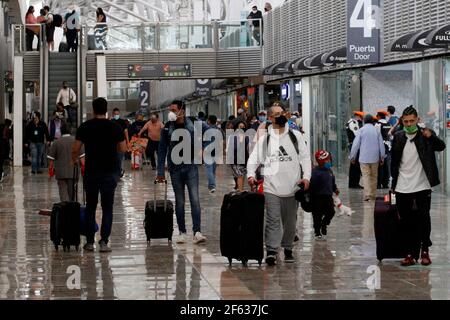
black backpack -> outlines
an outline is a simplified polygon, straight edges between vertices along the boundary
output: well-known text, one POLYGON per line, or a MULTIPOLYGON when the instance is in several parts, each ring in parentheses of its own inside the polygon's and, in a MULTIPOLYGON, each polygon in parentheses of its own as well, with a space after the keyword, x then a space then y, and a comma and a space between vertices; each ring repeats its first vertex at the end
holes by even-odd
MULTIPOLYGON (((288 133, 289 136, 291 141, 293 144, 297 154, 298 156, 299 152, 298 141, 292 129, 289 128, 288 133)), ((266 149, 267 149, 269 145, 270 140, 270 136, 267 130, 266 145, 265 143, 266 149)))
POLYGON ((63 19, 61 15, 57 14, 54 14, 53 17, 53 21, 52 23, 53 27, 61 27, 63 23, 63 19))

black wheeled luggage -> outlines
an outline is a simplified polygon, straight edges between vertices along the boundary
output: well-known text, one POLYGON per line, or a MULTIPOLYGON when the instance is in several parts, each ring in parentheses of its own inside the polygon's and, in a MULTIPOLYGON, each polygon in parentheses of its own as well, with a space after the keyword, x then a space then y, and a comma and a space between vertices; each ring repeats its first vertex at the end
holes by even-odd
POLYGON ((231 267, 233 258, 239 260, 246 266, 249 259, 257 260, 260 266, 264 256, 263 239, 264 217, 264 195, 254 192, 233 192, 225 195, 221 209, 220 236, 221 255, 227 257, 231 267))
POLYGON ((61 202, 53 205, 50 222, 50 237, 57 251, 61 243, 64 251, 70 251, 70 246, 74 246, 77 251, 79 250, 80 240, 80 226, 81 222, 80 215, 80 204, 77 200, 78 184, 77 185, 78 175, 78 170, 76 166, 74 169, 74 184, 73 188, 74 192, 72 196, 72 201, 61 202))
POLYGON ((403 247, 404 243, 402 235, 401 223, 400 220, 396 205, 391 205, 390 196, 385 197, 377 197, 376 199, 374 213, 374 227, 376 242, 376 252, 377 258, 380 262, 384 259, 389 258, 403 258, 407 255, 403 247))
POLYGON ((146 234, 147 240, 149 243, 151 239, 156 239, 167 238, 170 243, 172 241, 173 227, 173 215, 174 211, 173 204, 170 200, 167 200, 167 180, 163 183, 165 183, 165 193, 164 200, 156 200, 156 186, 157 182, 155 180, 154 200, 146 202, 145 211, 144 227, 146 234))

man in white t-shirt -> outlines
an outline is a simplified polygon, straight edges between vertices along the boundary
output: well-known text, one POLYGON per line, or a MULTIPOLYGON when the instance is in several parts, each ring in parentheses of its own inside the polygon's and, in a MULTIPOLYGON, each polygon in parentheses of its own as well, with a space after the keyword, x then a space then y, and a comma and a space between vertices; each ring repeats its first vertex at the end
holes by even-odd
POLYGON ((440 183, 435 154, 436 151, 444 151, 445 143, 430 129, 418 126, 419 120, 416 109, 411 106, 404 110, 402 117, 404 129, 395 134, 392 144, 391 171, 393 180, 391 190, 395 192, 398 211, 400 216, 403 233, 402 237, 407 255, 401 263, 404 266, 414 265, 419 256, 420 249, 421 265, 430 265, 429 248, 432 244, 430 237, 431 229, 430 209, 432 188, 440 183))
POLYGON ((56 104, 60 103, 60 102, 64 105, 64 109, 67 111, 68 119, 68 123, 69 123, 76 126, 77 114, 77 109, 70 106, 73 104, 75 104, 76 100, 76 95, 73 89, 69 87, 67 81, 64 81, 56 99, 56 104))

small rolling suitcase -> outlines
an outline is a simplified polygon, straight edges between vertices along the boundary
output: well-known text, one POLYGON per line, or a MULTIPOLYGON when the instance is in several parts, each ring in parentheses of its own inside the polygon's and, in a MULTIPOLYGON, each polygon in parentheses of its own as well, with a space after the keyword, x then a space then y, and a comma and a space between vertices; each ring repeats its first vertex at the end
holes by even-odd
POLYGON ((233 192, 225 195, 221 209, 220 234, 220 247, 222 256, 227 257, 231 267, 233 258, 241 261, 245 267, 249 259, 253 259, 258 261, 260 266, 264 257, 263 242, 264 214, 264 195, 254 192, 245 192, 233 192))
POLYGON ((156 200, 156 186, 157 182, 155 180, 154 200, 147 202, 145 208, 145 213, 144 226, 147 239, 147 243, 152 239, 156 239, 167 238, 170 243, 172 241, 173 227, 173 216, 174 212, 173 203, 169 200, 167 200, 167 180, 164 181, 165 187, 165 191, 164 200, 156 200))
POLYGON ((57 251, 62 241, 63 251, 70 250, 70 246, 75 246, 76 250, 78 251, 80 243, 80 203, 76 201, 77 199, 77 187, 78 171, 76 166, 74 169, 74 184, 73 188, 74 192, 72 196, 72 201, 61 202, 53 205, 50 222, 50 238, 54 245, 57 251))
POLYGON ((60 52, 69 52, 69 47, 67 43, 65 42, 60 42, 58 50, 60 52))

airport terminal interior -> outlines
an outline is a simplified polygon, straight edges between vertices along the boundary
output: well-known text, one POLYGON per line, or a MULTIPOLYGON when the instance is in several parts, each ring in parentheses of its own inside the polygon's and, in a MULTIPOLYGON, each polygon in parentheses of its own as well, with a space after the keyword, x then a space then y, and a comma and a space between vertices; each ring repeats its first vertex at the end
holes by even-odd
POLYGON ((450 300, 450 13, 450 2, 446 0, 0 0, 0 300, 450 300), (200 141, 200 162, 192 164, 175 163, 173 153, 177 146, 173 134, 181 129, 195 136, 194 124, 204 134, 213 128, 221 128, 223 159, 232 153, 234 162, 220 161, 212 165, 205 160, 209 144, 200 141), (265 128, 271 139, 255 136, 246 139, 247 132, 265 128), (186 231, 180 232, 180 213, 184 207, 186 231), (235 157, 242 145, 246 161, 237 163, 235 157), (268 174, 271 163, 279 163, 279 172, 268 174), (261 155, 265 159, 253 167, 251 160, 261 155), (275 156, 266 155, 274 144, 278 145, 275 156), (60 178, 66 166, 72 177, 60 178))

